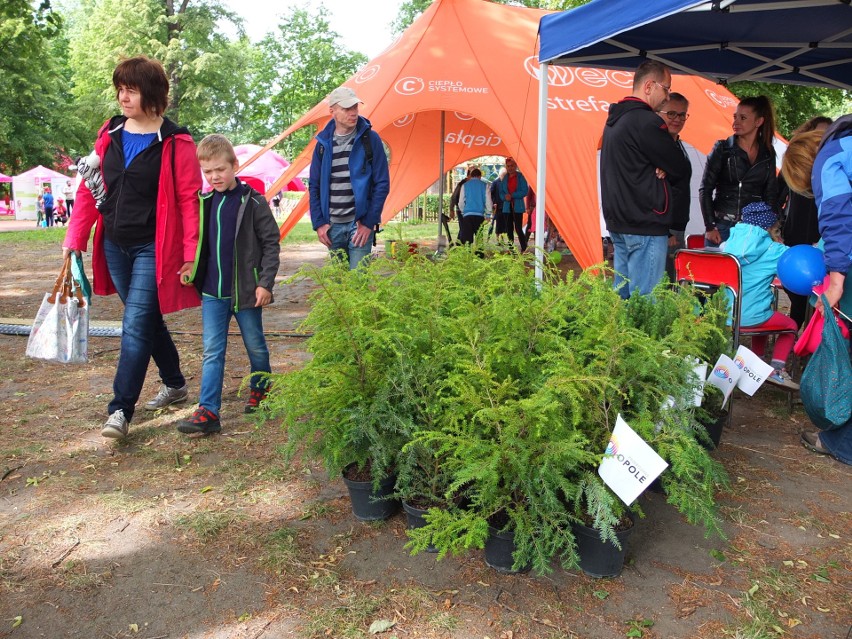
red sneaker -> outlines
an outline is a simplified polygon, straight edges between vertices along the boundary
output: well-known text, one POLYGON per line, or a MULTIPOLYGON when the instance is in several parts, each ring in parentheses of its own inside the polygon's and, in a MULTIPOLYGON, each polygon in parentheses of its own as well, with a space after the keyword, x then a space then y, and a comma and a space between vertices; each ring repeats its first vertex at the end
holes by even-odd
POLYGON ((221 424, 218 416, 207 409, 203 407, 199 406, 189 418, 182 420, 178 423, 177 430, 182 433, 187 434, 199 434, 205 436, 212 434, 221 432, 221 424))
POLYGON ((252 413, 256 412, 260 404, 266 397, 268 389, 251 389, 249 397, 245 405, 244 410, 245 413, 252 413))

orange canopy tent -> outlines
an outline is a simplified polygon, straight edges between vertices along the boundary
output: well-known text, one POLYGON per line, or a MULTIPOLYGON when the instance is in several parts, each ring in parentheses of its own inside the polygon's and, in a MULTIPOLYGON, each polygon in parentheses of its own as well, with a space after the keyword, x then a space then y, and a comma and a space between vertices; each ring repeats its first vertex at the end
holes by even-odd
MULTIPOLYGON (((345 82, 364 102, 361 109, 390 150, 390 192, 382 217, 386 222, 440 177, 440 152, 444 151, 444 166, 449 168, 473 158, 489 155, 513 155, 531 186, 536 183, 539 66, 536 54, 539 19, 550 12, 496 4, 483 0, 436 0, 392 45, 345 82), (441 140, 442 112, 445 129, 441 140)), ((632 72, 553 66, 548 73, 547 212, 581 266, 587 267, 602 260, 596 155, 609 104, 631 93, 632 72)), ((690 99, 690 117, 682 138, 706 154, 715 140, 731 135, 730 123, 738 100, 726 90, 701 78, 675 75, 672 88, 690 99)), ((304 126, 324 127, 331 115, 324 100, 267 145, 266 150, 304 126)), ((314 144, 312 140, 278 181, 284 185, 309 164, 314 144)), ((309 208, 306 194, 281 227, 283 238, 309 208)), ((278 182, 267 193, 278 192, 278 182)))

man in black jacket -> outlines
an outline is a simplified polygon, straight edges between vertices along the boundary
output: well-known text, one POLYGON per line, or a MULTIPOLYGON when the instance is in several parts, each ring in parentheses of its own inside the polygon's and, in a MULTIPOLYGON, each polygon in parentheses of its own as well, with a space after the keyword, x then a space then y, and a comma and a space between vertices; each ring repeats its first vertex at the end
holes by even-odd
POLYGON ((672 185, 687 179, 691 170, 689 161, 675 143, 657 112, 668 98, 671 91, 671 73, 668 67, 658 61, 646 61, 635 71, 632 94, 610 108, 603 135, 601 153, 601 191, 603 214, 614 245, 614 286, 625 299, 635 290, 644 295, 650 293, 664 273, 669 231, 673 218, 672 185))

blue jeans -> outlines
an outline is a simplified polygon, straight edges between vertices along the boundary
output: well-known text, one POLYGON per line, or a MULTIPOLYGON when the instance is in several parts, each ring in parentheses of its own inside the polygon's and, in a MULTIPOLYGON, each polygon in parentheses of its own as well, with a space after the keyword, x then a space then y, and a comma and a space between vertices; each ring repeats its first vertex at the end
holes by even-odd
POLYGON ((218 415, 220 411, 229 324, 232 316, 236 317, 249 359, 251 370, 251 390, 265 389, 269 383, 267 379, 254 373, 271 373, 269 354, 263 331, 262 318, 262 308, 250 308, 234 312, 231 298, 217 298, 205 295, 202 298, 203 343, 202 378, 199 405, 218 415))
MULTIPOLYGON (((720 234, 722 242, 726 242, 729 238, 731 229, 736 223, 732 221, 716 219, 716 228, 720 234)), ((719 247, 720 245, 705 238, 705 247, 719 247)))
POLYGON ((648 295, 662 278, 665 270, 668 242, 668 235, 655 236, 611 233, 614 250, 613 262, 615 271, 614 280, 614 287, 624 299, 628 299, 633 292, 637 291, 642 295, 648 295))
POLYGON ((363 260, 370 255, 372 248, 375 231, 371 232, 364 246, 360 247, 356 247, 352 242, 352 238, 355 234, 357 222, 354 221, 350 223, 338 224, 331 224, 328 234, 331 245, 330 251, 335 252, 348 259, 350 270, 354 270, 359 264, 363 260))
POLYGON ((109 414, 121 408, 126 418, 131 420, 144 383, 148 365, 152 357, 157 365, 162 383, 175 389, 184 386, 186 382, 180 368, 179 355, 160 311, 156 281, 155 251, 154 243, 121 247, 104 238, 104 252, 111 278, 124 305, 120 352, 113 388, 114 396, 108 407, 109 414))

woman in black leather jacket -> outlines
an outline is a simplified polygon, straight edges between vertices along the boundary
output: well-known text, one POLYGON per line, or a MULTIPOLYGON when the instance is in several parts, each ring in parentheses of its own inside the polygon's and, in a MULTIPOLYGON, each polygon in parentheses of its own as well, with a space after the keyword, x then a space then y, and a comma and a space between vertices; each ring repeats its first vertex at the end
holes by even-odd
POLYGON ((717 246, 728 239, 730 228, 740 221, 742 208, 749 203, 761 201, 767 202, 777 214, 778 185, 776 179, 776 156, 772 145, 775 129, 774 111, 770 100, 764 96, 744 98, 739 104, 734 115, 732 127, 734 135, 729 138, 717 141, 708 157, 699 193, 707 246, 717 246))

